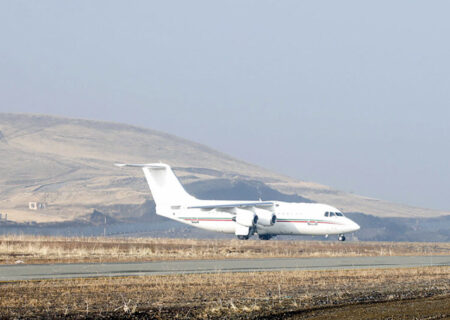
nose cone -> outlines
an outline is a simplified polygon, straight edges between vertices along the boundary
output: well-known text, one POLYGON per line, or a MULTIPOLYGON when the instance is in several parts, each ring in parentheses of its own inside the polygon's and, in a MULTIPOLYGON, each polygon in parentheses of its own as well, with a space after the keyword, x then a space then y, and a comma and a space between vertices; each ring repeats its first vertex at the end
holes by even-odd
POLYGON ((350 220, 351 221, 350 225, 351 231, 352 232, 356 231, 360 229, 360 226, 356 223, 355 222, 350 220))
POLYGON ((345 223, 342 228, 346 230, 342 232, 344 233, 348 233, 356 231, 360 229, 360 226, 356 223, 350 219, 349 218, 345 218, 345 223))

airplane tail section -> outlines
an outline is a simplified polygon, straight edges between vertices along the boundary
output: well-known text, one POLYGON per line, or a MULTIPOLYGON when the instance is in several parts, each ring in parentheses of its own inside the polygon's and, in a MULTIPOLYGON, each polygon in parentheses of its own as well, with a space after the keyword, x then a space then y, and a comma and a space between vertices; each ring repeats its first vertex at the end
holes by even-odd
POLYGON ((186 205, 194 203, 197 199, 187 193, 173 172, 169 165, 160 163, 153 163, 151 164, 114 164, 119 167, 137 167, 142 168, 146 179, 154 199, 156 206, 163 207, 177 205, 186 205))

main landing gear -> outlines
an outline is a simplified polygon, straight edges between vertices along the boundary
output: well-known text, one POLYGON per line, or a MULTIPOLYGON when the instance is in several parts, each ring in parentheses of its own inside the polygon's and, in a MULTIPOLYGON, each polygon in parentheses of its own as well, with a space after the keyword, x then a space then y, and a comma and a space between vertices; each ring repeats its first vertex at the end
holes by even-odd
POLYGON ((345 241, 346 239, 344 235, 342 234, 340 234, 338 240, 341 241, 345 241))
MULTIPOLYGON (((258 235, 259 239, 262 240, 269 240, 274 237, 272 236, 274 235, 267 234, 263 234, 265 235, 258 235)), ((249 238, 249 236, 247 235, 239 235, 236 237, 240 240, 248 240, 249 238)))

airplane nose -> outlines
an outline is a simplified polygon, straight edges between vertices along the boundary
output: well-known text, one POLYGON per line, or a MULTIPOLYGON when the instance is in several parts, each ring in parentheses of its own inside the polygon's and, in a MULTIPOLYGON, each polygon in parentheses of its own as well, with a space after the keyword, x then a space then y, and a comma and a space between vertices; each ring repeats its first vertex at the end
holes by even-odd
POLYGON ((346 229, 349 230, 345 232, 352 232, 356 231, 360 229, 360 227, 357 223, 352 220, 348 218, 346 218, 346 229))

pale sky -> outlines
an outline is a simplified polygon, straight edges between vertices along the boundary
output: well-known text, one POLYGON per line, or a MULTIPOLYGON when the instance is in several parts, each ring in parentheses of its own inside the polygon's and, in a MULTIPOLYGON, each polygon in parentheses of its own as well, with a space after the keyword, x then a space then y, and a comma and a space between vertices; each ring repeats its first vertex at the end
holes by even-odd
POLYGON ((109 1, 11 1, 0 1, 0 112, 30 112, 127 123, 167 132, 204 144, 238 158, 299 179, 317 182, 342 190, 401 203, 446 210, 450 210, 450 1, 281 1, 109 1))

